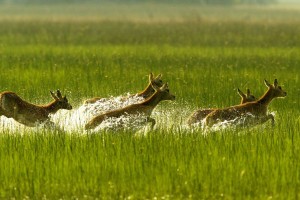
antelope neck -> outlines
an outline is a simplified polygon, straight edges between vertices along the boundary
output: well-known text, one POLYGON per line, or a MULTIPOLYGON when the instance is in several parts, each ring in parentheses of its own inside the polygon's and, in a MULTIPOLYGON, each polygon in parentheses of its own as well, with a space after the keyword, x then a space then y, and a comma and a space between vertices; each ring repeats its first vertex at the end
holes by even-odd
POLYGON ((148 85, 143 91, 138 94, 138 96, 148 97, 149 95, 153 90, 151 83, 149 84, 148 85))
POLYGON ((267 91, 257 102, 263 105, 266 105, 267 106, 272 100, 274 98, 273 91, 270 87, 267 91))
POLYGON ((46 105, 41 106, 48 111, 50 113, 56 113, 59 109, 58 105, 57 107, 58 101, 55 100, 50 103, 46 105))
POLYGON ((161 98, 160 92, 155 92, 153 95, 142 103, 140 104, 145 105, 146 105, 155 107, 161 100, 160 96, 161 98))

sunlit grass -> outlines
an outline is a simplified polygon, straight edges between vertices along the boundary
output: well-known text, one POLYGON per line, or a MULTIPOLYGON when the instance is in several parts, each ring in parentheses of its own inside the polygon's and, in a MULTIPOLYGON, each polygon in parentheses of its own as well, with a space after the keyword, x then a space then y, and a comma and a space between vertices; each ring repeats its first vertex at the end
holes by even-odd
POLYGON ((195 21, 159 23, 136 23, 132 21, 104 22, 91 20, 75 22, 69 20, 54 22, 50 20, 18 21, 6 19, 0 22, 0 89, 15 91, 23 98, 31 102, 40 104, 49 102, 51 98, 49 90, 60 89, 69 99, 75 110, 68 112, 60 112, 52 117, 54 121, 61 124, 82 105, 84 99, 96 96, 109 97, 139 92, 148 84, 148 76, 150 72, 163 74, 163 80, 169 83, 170 91, 176 95, 176 102, 163 102, 154 110, 153 117, 158 121, 154 130, 85 132, 81 130, 70 131, 46 130, 42 128, 25 128, 2 116, 0 119, 2 124, 8 123, 17 128, 1 127, 0 142, 0 198, 63 199, 92 199, 96 198, 105 199, 152 199, 156 198, 167 199, 299 199, 300 184, 299 163, 300 156, 299 79, 300 52, 298 36, 300 32, 297 20, 287 22, 265 23, 260 22, 244 23, 235 20, 219 23, 212 21, 195 21), (249 87, 254 95, 259 97, 266 89, 262 80, 266 79, 272 82, 276 77, 288 95, 285 99, 275 99, 268 108, 275 113, 276 125, 273 129, 269 123, 249 129, 227 129, 208 133, 201 129, 191 129, 185 126, 186 119, 196 108, 223 107, 240 103, 239 97, 236 92, 237 87, 244 91, 249 87))
POLYGON ((198 133, 178 133, 174 134, 156 131, 143 137, 127 132, 121 134, 111 133, 103 133, 81 136, 75 133, 69 134, 43 132, 21 136, 1 134, 1 188, 5 189, 0 192, 5 196, 28 196, 40 198, 45 195, 49 198, 55 198, 75 196, 82 199, 85 195, 95 197, 123 198, 131 196, 138 198, 162 197, 167 195, 171 198, 186 198, 190 196, 197 198, 215 198, 223 196, 230 198, 254 197, 265 198, 272 196, 297 198, 299 187, 298 163, 299 159, 299 136, 293 132, 287 132, 279 126, 273 131, 258 129, 259 132, 246 131, 241 134, 233 132, 223 132, 204 136, 198 133))

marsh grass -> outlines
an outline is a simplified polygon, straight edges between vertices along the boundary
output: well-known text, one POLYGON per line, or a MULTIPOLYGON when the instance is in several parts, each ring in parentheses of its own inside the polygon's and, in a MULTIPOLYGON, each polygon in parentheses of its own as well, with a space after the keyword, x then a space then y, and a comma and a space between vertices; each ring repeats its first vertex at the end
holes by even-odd
MULTIPOLYGON (((87 133, 80 130, 68 132, 35 128, 25 128, 10 120, 9 124, 17 129, 6 127, 8 120, 1 116, 0 153, 0 199, 35 199, 121 199, 189 199, 298 199, 300 190, 299 157, 300 153, 299 82, 299 24, 297 19, 286 21, 283 12, 281 20, 263 23, 259 17, 251 23, 230 19, 221 22, 206 20, 164 21, 138 22, 128 19, 107 21, 84 18, 76 22, 62 16, 55 20, 26 18, 26 20, 8 19, 2 12, 0 23, 0 90, 12 90, 28 101, 40 104, 51 101, 49 90, 59 89, 67 95, 75 110, 69 113, 60 112, 52 118, 63 123, 67 116, 81 106, 84 99, 96 96, 106 97, 133 94, 141 90, 148 84, 148 72, 162 73, 164 81, 169 83, 170 91, 176 95, 176 102, 163 102, 154 110, 153 117, 158 121, 154 130, 140 131, 102 131, 87 133), (231 106, 239 103, 239 97, 236 92, 237 87, 243 90, 249 87, 255 96, 261 96, 266 89, 263 83, 264 78, 271 82, 276 78, 289 95, 284 99, 275 99, 270 106, 270 111, 275 112, 276 125, 273 129, 268 123, 248 129, 225 129, 204 134, 203 129, 190 129, 184 125, 187 117, 198 108, 231 106)), ((276 8, 272 15, 278 15, 276 8)))

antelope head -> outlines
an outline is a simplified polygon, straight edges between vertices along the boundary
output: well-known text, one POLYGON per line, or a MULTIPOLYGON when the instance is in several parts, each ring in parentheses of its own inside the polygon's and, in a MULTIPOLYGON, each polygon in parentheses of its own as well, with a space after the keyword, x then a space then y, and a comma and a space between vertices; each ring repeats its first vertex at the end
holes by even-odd
POLYGON ((158 92, 160 95, 160 99, 163 100, 175 100, 175 95, 171 94, 169 90, 168 85, 166 82, 165 85, 164 83, 161 87, 155 86, 157 85, 152 84, 152 86, 156 92, 158 92))
POLYGON ((52 97, 53 97, 55 101, 57 106, 58 106, 58 109, 64 109, 71 110, 72 108, 72 107, 69 103, 67 98, 65 97, 67 96, 62 97, 61 92, 58 90, 57 89, 56 96, 51 90, 50 93, 52 97))
POLYGON ((256 100, 256 97, 255 96, 251 94, 250 89, 247 89, 247 93, 245 95, 238 87, 238 93, 241 97, 242 98, 241 103, 241 104, 249 102, 252 102, 256 100))
POLYGON ((279 97, 285 97, 287 94, 287 92, 283 90, 281 86, 278 85, 278 83, 277 79, 275 79, 273 85, 271 84, 266 80, 264 81, 266 86, 272 91, 272 94, 274 98, 279 97))

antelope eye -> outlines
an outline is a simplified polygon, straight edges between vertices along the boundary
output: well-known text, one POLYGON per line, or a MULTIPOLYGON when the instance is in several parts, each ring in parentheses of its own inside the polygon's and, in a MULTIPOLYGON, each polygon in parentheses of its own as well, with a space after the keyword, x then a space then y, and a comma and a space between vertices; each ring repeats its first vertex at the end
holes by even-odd
POLYGON ((281 90, 282 89, 281 86, 279 86, 277 87, 281 90))
POLYGON ((169 92, 169 89, 166 89, 167 92, 169 92))

